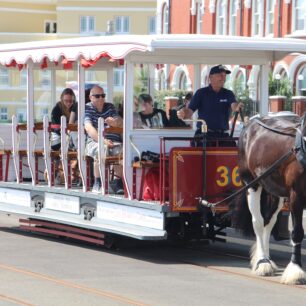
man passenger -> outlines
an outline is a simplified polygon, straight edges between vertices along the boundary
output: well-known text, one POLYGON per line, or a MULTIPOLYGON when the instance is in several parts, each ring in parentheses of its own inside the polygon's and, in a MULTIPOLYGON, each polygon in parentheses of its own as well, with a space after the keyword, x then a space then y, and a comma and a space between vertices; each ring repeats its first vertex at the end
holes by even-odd
MULTIPOLYGON (((123 127, 122 118, 118 114, 113 104, 105 102, 105 94, 103 89, 99 86, 95 86, 91 89, 89 98, 91 102, 85 105, 85 115, 84 124, 85 130, 87 134, 86 145, 86 149, 87 155, 92 157, 94 160, 94 183, 92 191, 98 193, 101 189, 101 179, 99 171, 98 162, 98 120, 101 116, 104 120, 105 127, 123 127)), ((106 134, 104 139, 105 145, 109 147, 113 147, 115 142, 122 142, 120 134, 106 134)), ((117 169, 117 175, 122 178, 122 168, 120 165, 120 169, 117 169)), ((122 187, 119 192, 122 193, 122 187)))

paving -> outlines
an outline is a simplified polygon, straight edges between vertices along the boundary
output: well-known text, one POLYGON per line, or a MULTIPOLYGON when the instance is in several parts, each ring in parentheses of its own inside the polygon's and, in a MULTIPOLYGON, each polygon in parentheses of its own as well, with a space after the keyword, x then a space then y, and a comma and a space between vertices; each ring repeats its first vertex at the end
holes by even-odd
MULTIPOLYGON (((253 241, 244 239, 228 229, 228 243, 217 242, 208 244, 171 244, 151 242, 145 243, 123 240, 113 250, 65 239, 61 239, 26 233, 19 230, 17 217, 0 214, 0 305, 234 305, 296 305, 305 305, 306 295, 306 286, 286 286, 279 283, 280 273, 274 277, 264 278, 254 277, 250 272, 248 258, 249 249, 253 241)), ((282 271, 290 259, 290 245, 288 240, 280 243, 273 242, 271 255, 282 271)), ((306 250, 304 246, 303 251, 304 264, 306 261, 306 250)))

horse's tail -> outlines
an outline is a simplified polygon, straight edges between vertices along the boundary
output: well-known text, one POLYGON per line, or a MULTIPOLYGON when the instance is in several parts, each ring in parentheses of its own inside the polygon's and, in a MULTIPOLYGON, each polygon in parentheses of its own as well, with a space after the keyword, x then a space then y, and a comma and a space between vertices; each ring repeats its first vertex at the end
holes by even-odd
POLYGON ((230 205, 232 213, 231 222, 232 220, 232 227, 233 227, 247 237, 254 236, 254 232, 252 224, 252 216, 250 212, 248 207, 247 196, 246 192, 244 192, 233 200, 230 205))

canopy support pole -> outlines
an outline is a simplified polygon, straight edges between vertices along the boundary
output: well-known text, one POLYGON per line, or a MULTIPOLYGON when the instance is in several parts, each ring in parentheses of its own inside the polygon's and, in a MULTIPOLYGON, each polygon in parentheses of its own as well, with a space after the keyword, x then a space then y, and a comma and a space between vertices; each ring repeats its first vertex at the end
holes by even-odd
POLYGON ((78 62, 78 119, 78 123, 77 121, 78 127, 78 162, 80 174, 80 176, 82 180, 83 187, 83 191, 86 192, 86 166, 85 143, 85 133, 83 124, 83 120, 85 111, 85 72, 84 68, 80 62, 80 59, 78 62))
POLYGON ((269 106, 269 65, 267 64, 265 64, 260 66, 260 89, 259 112, 262 117, 263 116, 268 114, 269 106))
POLYGON ((129 142, 131 131, 133 128, 133 105, 134 105, 133 101, 134 97, 133 98, 134 74, 134 64, 127 59, 126 58, 125 64, 125 68, 124 93, 124 109, 125 113, 124 120, 123 133, 124 137, 123 138, 123 172, 127 195, 130 200, 132 199, 132 195, 133 173, 131 165, 132 159, 133 159, 131 146, 129 142))
POLYGON ((34 132, 34 82, 33 67, 33 63, 34 62, 30 61, 27 64, 27 151, 28 163, 31 176, 32 180, 32 185, 34 186, 36 185, 35 174, 35 159, 33 150, 34 138, 35 137, 34 132))

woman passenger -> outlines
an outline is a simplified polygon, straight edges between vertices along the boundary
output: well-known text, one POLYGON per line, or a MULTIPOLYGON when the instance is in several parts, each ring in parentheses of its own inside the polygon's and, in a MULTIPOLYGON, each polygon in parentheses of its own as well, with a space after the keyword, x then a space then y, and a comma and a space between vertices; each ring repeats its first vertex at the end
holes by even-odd
MULTIPOLYGON (((60 125, 61 123, 61 116, 65 116, 66 118, 67 123, 74 123, 76 119, 71 119, 70 117, 72 112, 76 113, 77 111, 77 107, 76 98, 74 93, 72 89, 68 88, 64 89, 60 97, 60 101, 56 104, 52 110, 51 115, 51 120, 52 124, 56 124, 60 125)), ((56 129, 53 129, 51 133, 51 146, 52 150, 59 150, 61 146, 60 133, 60 128, 56 129)))

